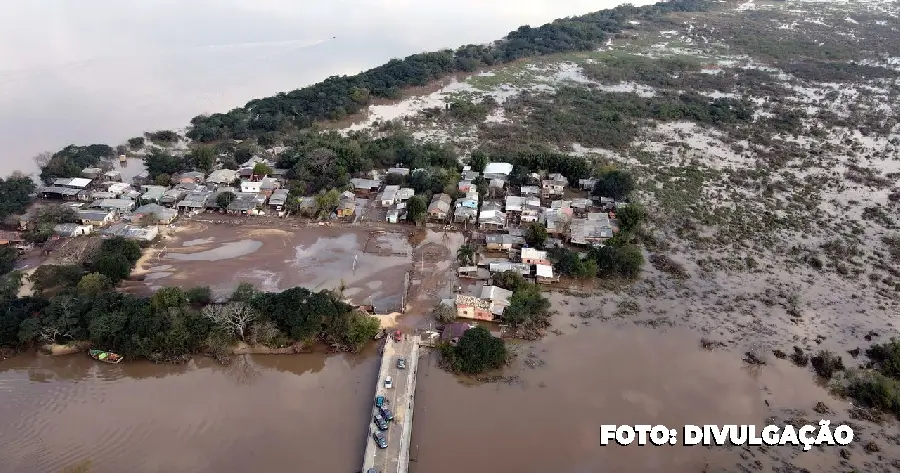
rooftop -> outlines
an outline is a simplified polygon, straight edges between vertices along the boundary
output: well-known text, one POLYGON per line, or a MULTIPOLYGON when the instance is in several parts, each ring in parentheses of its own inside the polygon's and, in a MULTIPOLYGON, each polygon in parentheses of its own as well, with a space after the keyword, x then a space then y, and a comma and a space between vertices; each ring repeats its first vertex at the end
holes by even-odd
POLYGON ((496 163, 488 163, 482 173, 486 175, 491 174, 497 174, 508 175, 512 172, 513 166, 511 163, 498 162, 496 163))
POLYGON ((58 186, 46 186, 38 189, 38 193, 50 193, 62 195, 67 196, 73 196, 78 194, 82 190, 73 188, 58 186))

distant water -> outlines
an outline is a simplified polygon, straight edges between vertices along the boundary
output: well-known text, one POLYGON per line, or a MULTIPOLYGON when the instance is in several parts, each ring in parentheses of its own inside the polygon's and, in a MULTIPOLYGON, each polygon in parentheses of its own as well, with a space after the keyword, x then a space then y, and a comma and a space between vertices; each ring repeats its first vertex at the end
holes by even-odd
MULTIPOLYGON (((558 18, 617 6, 617 0, 520 0, 514 3, 465 0, 420 2, 391 0, 339 0, 327 2, 299 2, 291 0, 136 0, 130 1, 96 0, 86 9, 83 3, 64 0, 6 0, 0 3, 0 128, 0 176, 15 170, 34 172, 33 156, 43 151, 55 151, 70 143, 85 144, 93 142, 117 144, 146 130, 184 127, 195 114, 226 111, 255 98, 317 82, 331 75, 352 74, 413 53, 493 40, 523 24, 539 25, 558 18)), ((636 5, 654 2, 639 0, 636 5)))

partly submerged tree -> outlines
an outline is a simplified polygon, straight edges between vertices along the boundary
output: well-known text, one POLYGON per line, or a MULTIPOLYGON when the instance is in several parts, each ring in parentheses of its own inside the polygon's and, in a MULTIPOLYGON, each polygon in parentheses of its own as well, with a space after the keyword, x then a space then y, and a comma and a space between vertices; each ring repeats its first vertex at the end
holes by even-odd
POLYGON ((462 245, 457 252, 457 260, 461 266, 470 266, 475 264, 475 252, 474 248, 470 245, 462 245))

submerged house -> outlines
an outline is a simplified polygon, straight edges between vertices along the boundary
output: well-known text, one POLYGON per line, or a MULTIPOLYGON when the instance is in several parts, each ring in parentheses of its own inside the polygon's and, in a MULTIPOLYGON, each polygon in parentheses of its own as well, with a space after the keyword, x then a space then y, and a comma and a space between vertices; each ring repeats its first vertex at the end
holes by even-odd
POLYGON ((88 225, 73 223, 66 223, 62 224, 54 225, 54 233, 64 237, 76 237, 90 234, 93 229, 93 225, 88 225))
POLYGON ((450 212, 451 197, 447 194, 441 193, 443 194, 437 194, 433 196, 432 201, 429 205, 427 210, 428 218, 435 221, 447 222, 450 212))
POLYGON ((118 236, 139 241, 152 241, 159 235, 159 229, 156 225, 148 226, 139 226, 122 223, 111 226, 107 229, 103 233, 109 236, 118 236))
POLYGON ((161 206, 161 205, 150 203, 135 209, 131 217, 131 221, 134 223, 142 222, 146 219, 158 224, 169 224, 179 215, 177 210, 161 206))
POLYGON ((89 225, 95 227, 102 227, 112 222, 115 216, 115 212, 110 210, 94 209, 82 209, 76 211, 77 219, 84 225, 89 225))

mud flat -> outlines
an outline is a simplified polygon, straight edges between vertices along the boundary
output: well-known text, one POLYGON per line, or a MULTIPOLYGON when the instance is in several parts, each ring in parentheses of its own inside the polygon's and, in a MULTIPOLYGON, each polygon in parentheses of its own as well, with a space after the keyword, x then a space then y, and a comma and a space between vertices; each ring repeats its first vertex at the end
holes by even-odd
POLYGON ((143 261, 139 271, 145 274, 144 282, 130 282, 125 290, 146 293, 168 284, 184 287, 209 286, 218 297, 227 296, 240 282, 249 282, 264 290, 277 291, 299 286, 314 290, 336 290, 343 286, 345 296, 354 303, 372 305, 380 312, 399 311, 404 285, 404 274, 410 267, 413 251, 403 233, 390 232, 372 233, 363 229, 347 227, 307 227, 288 230, 255 226, 208 225, 187 221, 180 230, 143 261))

